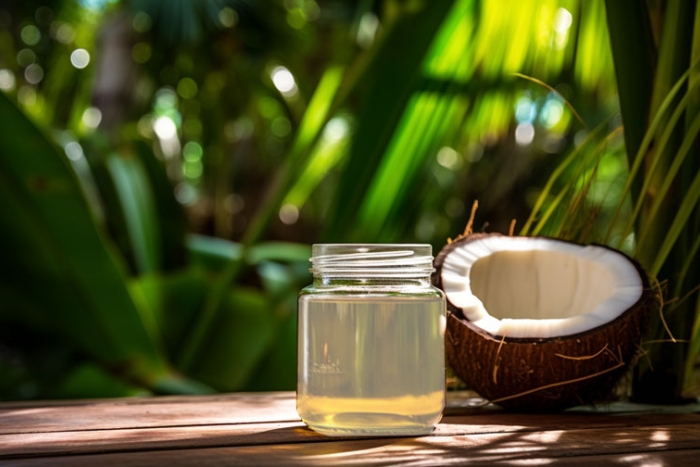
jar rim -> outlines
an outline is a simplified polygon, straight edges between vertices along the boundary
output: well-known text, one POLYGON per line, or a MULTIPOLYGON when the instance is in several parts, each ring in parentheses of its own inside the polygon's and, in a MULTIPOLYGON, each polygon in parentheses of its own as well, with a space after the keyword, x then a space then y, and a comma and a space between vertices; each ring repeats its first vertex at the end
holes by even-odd
POLYGON ((433 265, 432 246, 428 244, 399 244, 363 243, 314 244, 312 248, 311 271, 315 277, 352 278, 370 277, 375 278, 401 278, 424 277, 429 276, 434 270, 433 265))

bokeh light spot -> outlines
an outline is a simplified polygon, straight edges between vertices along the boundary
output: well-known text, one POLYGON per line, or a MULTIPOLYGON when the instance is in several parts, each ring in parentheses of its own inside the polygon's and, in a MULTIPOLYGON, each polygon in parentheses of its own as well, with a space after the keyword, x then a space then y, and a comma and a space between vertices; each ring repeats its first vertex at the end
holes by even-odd
POLYGON ((540 121, 548 128, 553 128, 558 124, 562 117, 564 113, 564 108, 563 104, 560 99, 554 98, 548 99, 543 108, 540 115, 540 121))
POLYGON ((26 44, 32 46, 37 44, 41 39, 41 32, 36 26, 32 25, 28 25, 23 27, 20 34, 22 41, 26 44))
POLYGON ((194 161, 186 161, 183 166, 183 172, 185 176, 191 179, 197 179, 202 175, 203 171, 203 163, 199 160, 194 161))
POLYGON ((150 30, 152 25, 152 21, 150 16, 146 13, 142 11, 138 11, 132 19, 132 26, 134 30, 140 33, 144 33, 150 30))
POLYGON ((36 54, 31 49, 25 48, 17 52, 17 62, 21 67, 26 67, 36 62, 36 54))
POLYGON ((192 185, 188 183, 183 182, 176 185, 174 192, 175 197, 178 202, 184 205, 190 205, 194 203, 197 199, 197 191, 192 185))
POLYGON ((36 104, 37 98, 37 94, 35 89, 31 86, 26 85, 20 87, 18 91, 17 96, 18 100, 25 106, 30 107, 36 104))
POLYGON ((356 41, 359 46, 364 49, 368 49, 373 44, 380 24, 377 16, 372 12, 366 12, 361 18, 357 32, 356 41))
POLYGON ((154 108, 156 112, 163 113, 171 112, 177 105, 178 100, 176 92, 171 89, 167 87, 159 89, 156 93, 154 108))
POLYGON ((291 225, 297 222, 299 217, 299 211, 298 207, 292 204, 286 204, 281 207, 279 213, 279 217, 282 222, 287 225, 291 225))
POLYGON ((86 127, 91 128, 97 128, 102 120, 102 113, 98 108, 94 107, 88 107, 83 113, 82 118, 82 122, 86 127))
POLYGON ((89 64, 90 60, 90 54, 84 49, 80 48, 73 51, 70 56, 70 60, 72 65, 76 68, 80 69, 84 69, 89 64))
POLYGON ((64 146, 64 150, 68 158, 73 161, 76 161, 80 159, 84 156, 83 150, 80 144, 74 141, 70 141, 64 146))
POLYGON ((291 95, 296 94, 297 86, 293 75, 287 68, 282 66, 278 66, 273 69, 271 74, 271 78, 275 87, 284 95, 291 95))
POLYGON ((135 63, 146 63, 151 57, 152 53, 152 49, 150 45, 146 42, 138 42, 133 46, 132 51, 132 57, 135 63))
POLYGON ((442 166, 448 169, 453 169, 457 166, 460 159, 460 155, 457 151, 450 147, 445 146, 440 149, 437 154, 437 162, 442 166))
POLYGON ((177 88, 177 93, 184 98, 189 99, 194 98, 198 91, 198 87, 195 81, 192 78, 186 77, 181 79, 178 83, 177 88))
POLYGON ((233 215, 240 213, 245 207, 245 203, 244 198, 240 195, 235 193, 231 193, 225 198, 224 203, 224 207, 226 211, 233 215))
POLYGON ((333 118, 327 123, 323 133, 323 138, 327 141, 332 143, 340 140, 344 138, 348 133, 350 128, 348 123, 346 119, 341 116, 333 118))
POLYGON ((10 70, 6 69, 0 69, 0 90, 7 91, 12 91, 15 87, 16 81, 14 73, 10 70))
POLYGON ((184 145, 183 150, 183 157, 186 161, 190 162, 194 162, 198 161, 202 158, 203 154, 203 149, 200 143, 194 141, 190 141, 184 145))
POLYGON ((556 32, 561 33, 566 33, 572 25, 573 19, 572 15, 566 8, 560 7, 557 11, 555 16, 554 23, 554 28, 556 32))
POLYGON ((222 26, 229 28, 235 26, 238 22, 238 13, 233 9, 229 7, 225 7, 221 9, 218 15, 218 18, 222 26))
POLYGON ((554 29, 555 33, 554 38, 554 45, 557 50, 563 50, 568 41, 568 33, 573 21, 572 15, 569 11, 562 7, 557 10, 554 21, 554 29))
POLYGON ((153 128, 157 136, 161 139, 170 139, 176 136, 177 132, 177 128, 175 124, 172 119, 166 116, 161 116, 156 119, 153 125, 153 128))
POLYGON ((75 38, 75 32, 73 28, 70 24, 58 22, 54 22, 52 25, 52 30, 56 29, 54 36, 57 41, 63 44, 68 44, 72 42, 75 38))
POLYGON ((535 130, 534 126, 530 123, 521 123, 516 127, 515 134, 515 139, 517 144, 521 146, 526 146, 532 143, 534 139, 535 134, 535 130))
POLYGON ((44 77, 44 72, 41 66, 37 64, 31 64, 26 68, 24 73, 25 79, 28 83, 37 85, 44 77))
POLYGON ((515 114, 516 120, 520 123, 533 123, 536 117, 537 113, 537 106, 530 98, 526 97, 521 97, 518 101, 516 105, 516 109, 515 114))

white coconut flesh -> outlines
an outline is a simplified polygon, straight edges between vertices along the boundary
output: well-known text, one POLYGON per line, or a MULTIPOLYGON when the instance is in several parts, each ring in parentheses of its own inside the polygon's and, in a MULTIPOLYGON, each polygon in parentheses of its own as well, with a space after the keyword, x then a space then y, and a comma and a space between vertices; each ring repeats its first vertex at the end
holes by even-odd
POLYGON ((597 246, 586 246, 544 238, 510 237, 493 235, 467 242, 454 248, 445 258, 441 270, 442 287, 450 303, 461 310, 465 318, 491 335, 522 338, 549 338, 585 332, 612 321, 634 305, 642 296, 643 284, 637 268, 623 255, 613 250, 597 246))

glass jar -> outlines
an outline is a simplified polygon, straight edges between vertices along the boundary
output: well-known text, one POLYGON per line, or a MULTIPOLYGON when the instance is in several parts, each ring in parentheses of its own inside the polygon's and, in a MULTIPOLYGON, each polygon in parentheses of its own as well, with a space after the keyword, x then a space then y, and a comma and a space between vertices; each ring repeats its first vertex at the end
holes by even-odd
POLYGON ((445 301, 443 293, 429 283, 432 270, 432 246, 420 244, 315 244, 311 260, 314 283, 302 290, 299 296, 297 410, 302 420, 313 430, 327 435, 378 436, 412 436, 430 433, 441 418, 445 402, 445 363, 444 359, 445 301))

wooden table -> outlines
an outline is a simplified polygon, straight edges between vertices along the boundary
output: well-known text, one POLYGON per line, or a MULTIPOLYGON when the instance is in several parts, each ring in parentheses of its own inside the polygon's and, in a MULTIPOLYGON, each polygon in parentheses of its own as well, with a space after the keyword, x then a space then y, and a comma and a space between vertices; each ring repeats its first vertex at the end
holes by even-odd
POLYGON ((700 405, 677 407, 657 407, 618 403, 596 409, 582 408, 555 414, 516 414, 483 405, 481 400, 468 393, 448 393, 448 408, 441 424, 431 436, 412 438, 351 439, 323 437, 306 428, 297 418, 293 393, 269 393, 265 394, 233 394, 210 396, 14 403, 0 404, 0 466, 107 466, 196 465, 210 466, 251 465, 293 466, 380 465, 428 466, 473 464, 492 465, 665 465, 697 467, 700 463, 700 405))

